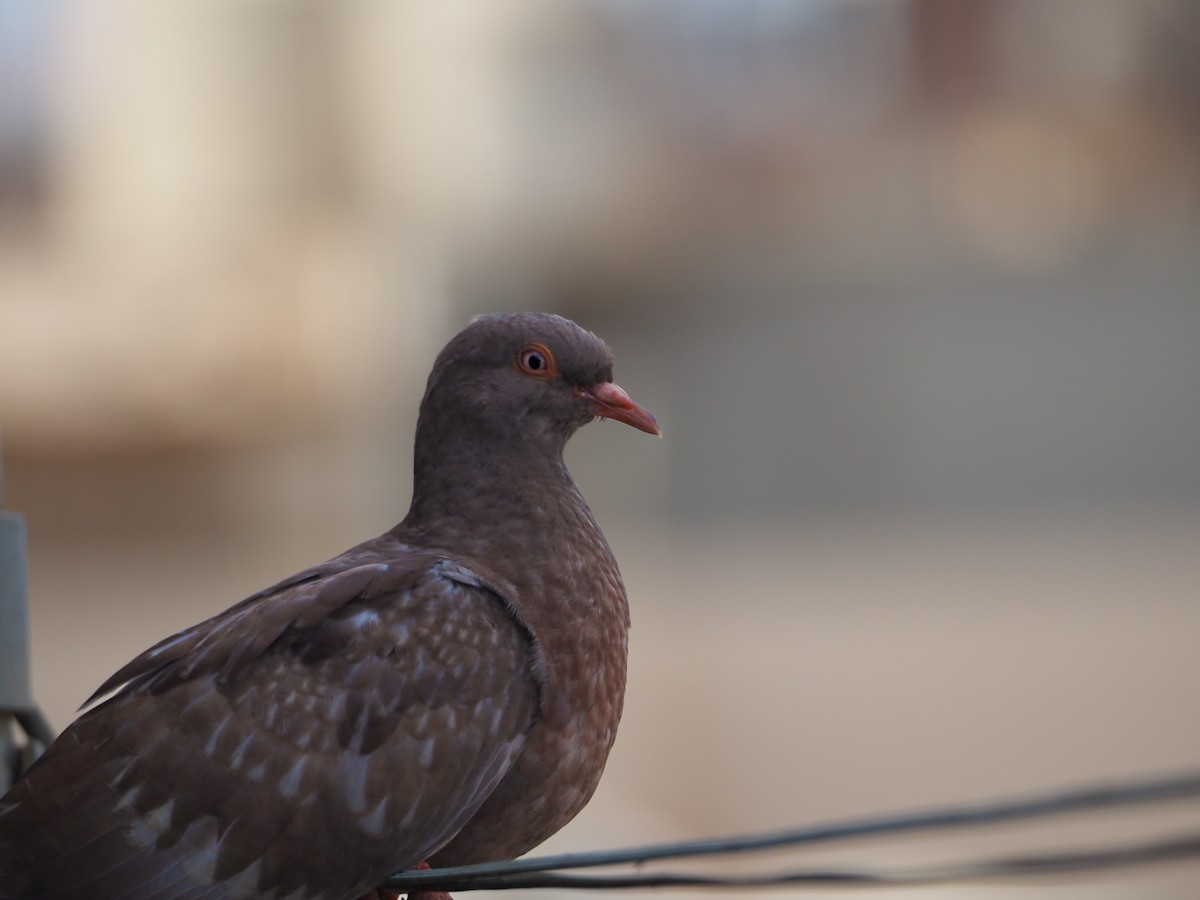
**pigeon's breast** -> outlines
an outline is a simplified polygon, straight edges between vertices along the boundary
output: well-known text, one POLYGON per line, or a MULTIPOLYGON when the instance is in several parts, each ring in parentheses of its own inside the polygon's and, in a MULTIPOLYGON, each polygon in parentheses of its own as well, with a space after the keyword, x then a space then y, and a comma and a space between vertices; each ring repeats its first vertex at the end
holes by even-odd
POLYGON ((545 659, 546 681, 543 690, 542 711, 517 762, 475 816, 451 842, 430 860, 433 865, 452 865, 516 857, 540 843, 573 818, 592 796, 605 766, 621 716, 626 679, 629 615, 625 590, 617 564, 603 536, 585 509, 568 539, 557 549, 559 565, 544 570, 537 584, 522 584, 522 608, 545 659), (537 602, 528 602, 536 590, 537 602))

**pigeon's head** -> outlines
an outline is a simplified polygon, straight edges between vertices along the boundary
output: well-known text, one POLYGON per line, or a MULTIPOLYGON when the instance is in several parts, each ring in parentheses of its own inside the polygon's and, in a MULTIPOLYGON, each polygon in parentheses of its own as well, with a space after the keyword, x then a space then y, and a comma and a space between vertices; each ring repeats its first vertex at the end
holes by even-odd
POLYGON ((598 417, 613 419, 655 435, 661 434, 655 418, 612 381, 613 361, 611 352, 598 336, 557 315, 526 313, 477 317, 444 348, 434 365, 421 407, 421 430, 430 429, 441 437, 472 435, 493 446, 543 444, 559 448, 582 425, 598 417))

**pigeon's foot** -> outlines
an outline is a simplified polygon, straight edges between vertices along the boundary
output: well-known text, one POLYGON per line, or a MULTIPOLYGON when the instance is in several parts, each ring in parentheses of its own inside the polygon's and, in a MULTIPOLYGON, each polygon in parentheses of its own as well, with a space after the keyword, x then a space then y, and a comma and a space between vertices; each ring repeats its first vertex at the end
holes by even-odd
MULTIPOLYGON (((408 900, 453 900, 452 896, 447 892, 412 891, 408 895, 408 900)), ((399 893, 385 888, 377 888, 364 896, 359 900, 397 900, 399 893)), ((428 862, 423 861, 412 869, 414 870, 426 870, 430 868, 428 862)))

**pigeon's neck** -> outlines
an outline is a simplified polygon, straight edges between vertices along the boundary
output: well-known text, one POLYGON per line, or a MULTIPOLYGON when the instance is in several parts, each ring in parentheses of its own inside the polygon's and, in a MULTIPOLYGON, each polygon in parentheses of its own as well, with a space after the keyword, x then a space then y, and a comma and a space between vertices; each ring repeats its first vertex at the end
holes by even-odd
POLYGON ((545 549, 544 545, 554 539, 564 520, 592 518, 563 461, 561 451, 531 452, 529 447, 486 446, 442 440, 434 452, 426 452, 419 441, 414 462, 414 483, 412 505, 401 527, 423 536, 428 543, 462 547, 463 541, 483 548, 508 546, 515 538, 525 541, 530 552, 545 549))
MULTIPOLYGON (((628 617, 621 577, 611 550, 562 460, 561 454, 505 453, 502 447, 465 459, 449 452, 453 447, 442 444, 436 457, 417 454, 412 508, 395 533, 405 541, 436 552, 442 552, 501 580, 516 593, 511 599, 532 619, 543 619, 541 604, 563 602, 571 596, 608 611, 617 627, 628 617), (547 583, 568 575, 578 580, 578 586, 547 583)), ((572 619, 558 615, 559 610, 540 623, 539 636, 553 640, 541 630, 556 630, 572 619)))

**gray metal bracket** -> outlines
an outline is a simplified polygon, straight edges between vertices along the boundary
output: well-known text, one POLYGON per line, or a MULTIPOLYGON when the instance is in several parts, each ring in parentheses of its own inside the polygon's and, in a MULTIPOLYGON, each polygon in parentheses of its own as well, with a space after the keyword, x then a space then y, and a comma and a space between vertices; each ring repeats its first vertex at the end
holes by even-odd
POLYGON ((28 611, 27 604, 26 531, 23 517, 3 510, 3 475, 0 471, 0 795, 54 740, 53 730, 34 702, 30 684, 28 611))

